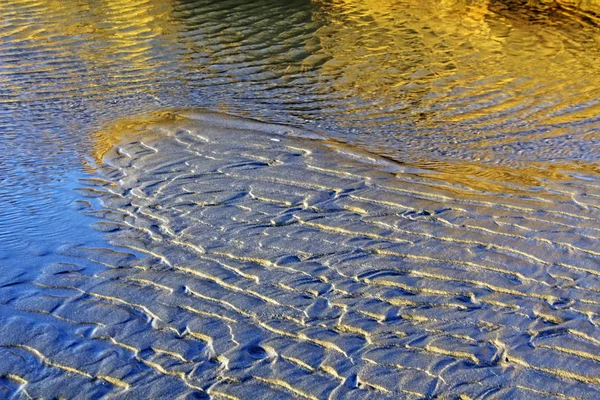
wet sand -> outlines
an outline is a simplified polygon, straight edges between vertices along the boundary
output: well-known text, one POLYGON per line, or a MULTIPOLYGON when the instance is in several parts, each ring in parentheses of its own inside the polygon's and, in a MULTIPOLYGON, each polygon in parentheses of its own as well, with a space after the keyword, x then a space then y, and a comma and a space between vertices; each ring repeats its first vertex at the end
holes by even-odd
POLYGON ((0 265, 0 399, 193 398, 583 398, 598 399, 600 372, 598 313, 600 163, 600 37, 599 0, 391 1, 178 0, 80 1, 11 0, 0 3, 0 265), (198 107, 311 129, 315 132, 195 110, 165 111, 185 107, 198 107))
POLYGON ((333 143, 307 131, 217 114, 187 110, 158 122, 142 124, 99 141, 98 156, 103 161, 96 178, 81 181, 81 212, 99 218, 95 226, 112 246, 91 247, 74 243, 60 248, 60 254, 72 261, 47 265, 32 283, 13 276, 0 290, 1 307, 11 311, 0 313, 0 372, 3 396, 18 398, 58 397, 77 398, 179 398, 368 398, 597 398, 600 391, 600 335, 596 325, 600 308, 599 221, 600 187, 595 181, 546 180, 544 187, 523 187, 508 194, 478 189, 344 145, 333 143))

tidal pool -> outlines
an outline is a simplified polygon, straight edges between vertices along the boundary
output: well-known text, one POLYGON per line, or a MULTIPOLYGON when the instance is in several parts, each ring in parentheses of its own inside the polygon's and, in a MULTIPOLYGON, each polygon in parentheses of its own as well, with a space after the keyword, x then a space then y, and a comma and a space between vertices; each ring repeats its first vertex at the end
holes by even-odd
POLYGON ((470 398, 597 398, 600 390, 599 278, 600 192, 598 163, 600 123, 600 30, 596 2, 430 1, 97 1, 14 1, 0 4, 0 321, 0 397, 12 398, 470 398))

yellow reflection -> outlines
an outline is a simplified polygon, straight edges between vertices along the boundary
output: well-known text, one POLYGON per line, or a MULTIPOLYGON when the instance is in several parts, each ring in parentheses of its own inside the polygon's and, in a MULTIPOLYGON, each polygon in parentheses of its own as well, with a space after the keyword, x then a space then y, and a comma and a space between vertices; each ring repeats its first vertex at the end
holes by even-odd
MULTIPOLYGON (((314 55, 304 60, 304 70, 316 70, 327 84, 322 91, 348 93, 370 100, 346 109, 350 126, 356 122, 355 114, 368 111, 371 117, 397 117, 386 122, 411 122, 426 144, 428 131, 446 127, 446 135, 457 140, 441 143, 431 142, 432 149, 439 146, 458 154, 476 154, 479 159, 498 160, 498 148, 572 134, 572 122, 595 119, 600 113, 600 64, 596 61, 600 50, 600 29, 588 21, 591 14, 582 19, 571 13, 573 5, 588 10, 600 5, 600 0, 534 0, 526 2, 483 0, 406 1, 392 0, 339 0, 329 1, 313 0, 321 9, 317 17, 327 22, 315 34, 315 38, 307 44, 314 55), (552 129, 531 129, 530 127, 545 126, 552 129), (372 109, 375 102, 381 111, 372 109), (452 126, 469 127, 455 130, 452 126)), ((435 168, 437 177, 489 191, 512 191, 507 185, 543 185, 545 179, 566 179, 572 172, 597 173, 597 166, 574 163, 531 163, 514 167, 451 160, 435 168)), ((365 138, 364 143, 375 151, 387 154, 386 144, 370 143, 365 138)), ((588 137, 595 134, 580 132, 588 137)))
POLYGON ((487 11, 487 1, 479 1, 468 4, 464 2, 419 2, 418 6, 390 0, 370 0, 366 1, 338 0, 323 8, 326 13, 320 17, 331 21, 314 33, 320 43, 321 52, 305 61, 305 68, 311 68, 310 63, 326 59, 320 72, 326 75, 334 75, 333 86, 338 90, 355 90, 362 94, 375 94, 380 95, 394 91, 399 95, 406 94, 401 90, 394 90, 409 85, 416 90, 417 85, 430 82, 453 74, 458 67, 457 63, 470 61, 460 59, 460 54, 455 54, 456 50, 460 50, 461 40, 467 40, 466 45, 475 40, 486 39, 476 47, 491 47, 490 52, 498 47, 503 38, 494 38, 484 18, 487 11))
MULTIPOLYGON (((0 13, 5 16, 29 15, 28 23, 11 24, 9 20, 4 28, 12 30, 4 33, 17 43, 31 45, 34 52, 39 52, 40 45, 55 59, 54 65, 49 58, 39 65, 26 59, 21 60, 17 68, 30 67, 52 71, 55 65, 62 81, 62 86, 58 89, 50 83, 39 82, 35 87, 26 88, 31 93, 38 91, 41 95, 83 89, 85 94, 100 94, 111 91, 109 77, 114 82, 124 81, 132 87, 135 80, 141 81, 145 77, 159 72, 161 64, 157 59, 160 49, 155 41, 160 38, 161 44, 165 45, 173 28, 170 18, 172 11, 170 2, 158 0, 100 0, 92 3, 81 0, 34 0, 27 2, 0 2, 0 13), (122 73, 114 75, 115 65, 119 65, 122 73)), ((148 85, 139 85, 137 91, 150 92, 148 85)))
POLYGON ((92 134, 93 144, 92 156, 94 161, 97 165, 103 165, 102 160, 105 154, 126 139, 133 140, 144 138, 149 139, 149 135, 156 131, 153 128, 159 125, 164 127, 168 127, 177 121, 183 119, 173 111, 162 111, 118 119, 100 130, 92 134))
POLYGON ((553 182, 560 181, 573 181, 573 177, 579 175, 598 175, 600 168, 597 164, 561 163, 532 163, 525 166, 513 167, 498 165, 487 165, 482 163, 468 162, 457 162, 455 163, 445 163, 434 168, 430 168, 433 172, 417 174, 426 178, 439 180, 450 184, 463 186, 471 191, 518 194, 542 188, 553 182))
POLYGON ((569 7, 571 7, 576 10, 595 13, 596 15, 600 15, 600 0, 557 0, 559 4, 569 7))
POLYGON ((501 2, 485 0, 403 1, 392 0, 338 1, 314 1, 322 7, 319 17, 328 22, 315 33, 315 39, 308 44, 315 53, 304 61, 304 69, 317 69, 337 92, 352 92, 377 101, 382 109, 398 107, 406 112, 398 118, 406 118, 406 114, 417 108, 421 111, 418 123, 425 126, 442 122, 477 123, 503 122, 516 116, 551 124, 556 124, 593 117, 600 113, 600 104, 594 104, 599 89, 600 65, 596 62, 600 46, 600 34, 597 28, 553 8, 538 12, 526 8, 526 3, 511 10, 501 2), (448 103, 443 112, 433 107, 440 101, 448 103))

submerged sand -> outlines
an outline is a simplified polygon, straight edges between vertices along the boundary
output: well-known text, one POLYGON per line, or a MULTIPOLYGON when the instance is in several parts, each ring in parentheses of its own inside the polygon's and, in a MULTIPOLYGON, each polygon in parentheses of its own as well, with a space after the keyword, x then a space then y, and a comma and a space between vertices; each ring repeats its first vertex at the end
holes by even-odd
POLYGON ((478 190, 353 148, 332 143, 306 131, 210 113, 186 111, 167 121, 144 124, 111 140, 105 138, 101 171, 80 189, 91 201, 81 203, 85 213, 100 218, 95 228, 105 233, 111 246, 91 248, 75 244, 63 247, 60 252, 74 261, 48 265, 33 283, 15 282, 0 289, 1 307, 12 311, 0 313, 0 374, 5 395, 17 398, 176 397, 348 399, 449 398, 597 398, 600 394, 600 333, 596 325, 600 308, 600 253, 596 244, 600 235, 600 187, 595 181, 547 181, 545 187, 516 190, 510 194, 478 190))

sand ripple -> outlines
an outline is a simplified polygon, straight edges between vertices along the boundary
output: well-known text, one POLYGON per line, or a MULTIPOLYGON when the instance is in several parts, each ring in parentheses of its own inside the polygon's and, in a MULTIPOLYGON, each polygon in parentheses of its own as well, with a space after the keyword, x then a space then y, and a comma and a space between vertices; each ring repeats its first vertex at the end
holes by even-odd
POLYGON ((32 283, 15 276, 1 288, 0 339, 2 389, 18 398, 59 396, 88 398, 103 395, 134 398, 192 396, 222 398, 272 397, 321 398, 537 398, 555 397, 596 398, 600 392, 599 333, 596 327, 600 302, 600 272, 597 247, 600 187, 591 181, 576 186, 554 181, 544 189, 509 195, 473 190, 458 184, 428 177, 363 151, 308 137, 295 129, 188 110, 171 121, 145 125, 136 132, 122 135, 103 157, 104 167, 98 178, 82 181, 81 194, 90 198, 85 213, 100 218, 95 226, 115 247, 64 246, 60 252, 66 260, 46 266, 32 283), (103 207, 92 206, 98 198, 103 207))

